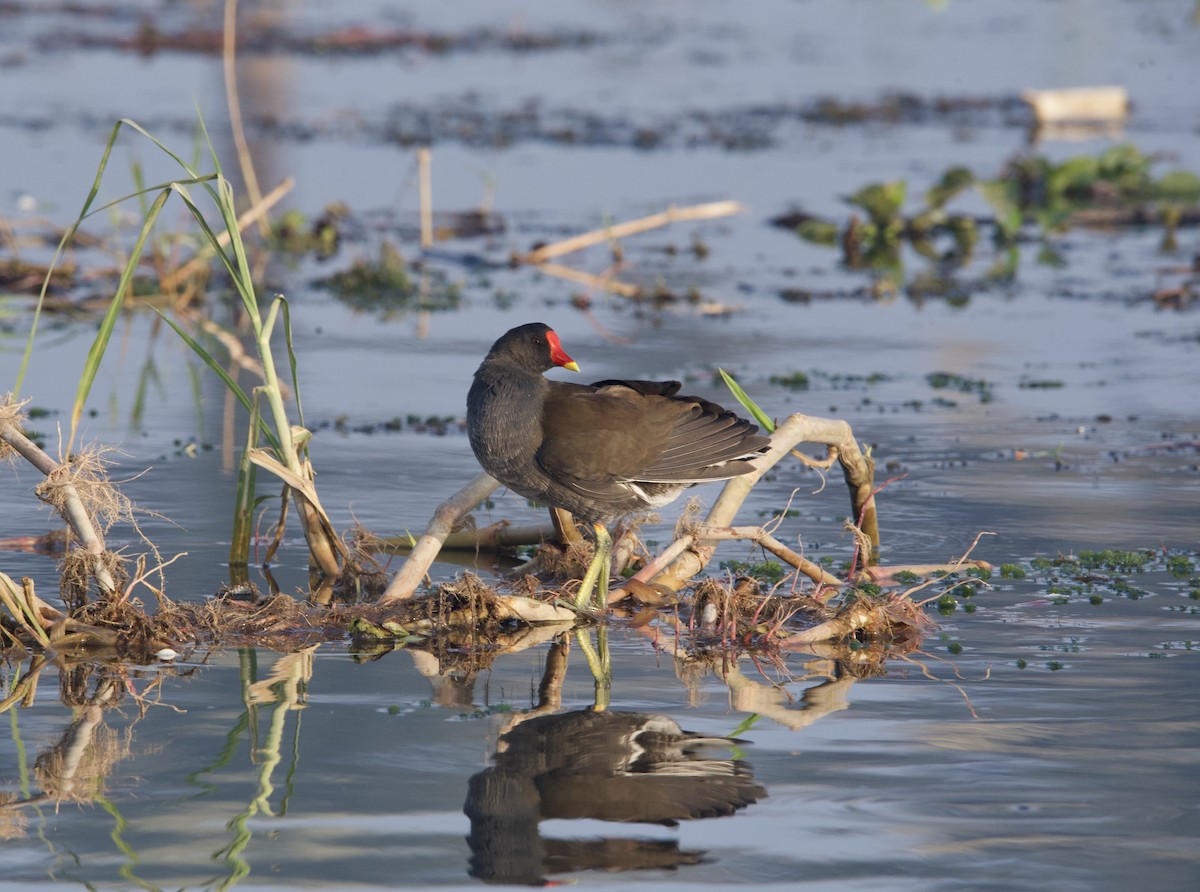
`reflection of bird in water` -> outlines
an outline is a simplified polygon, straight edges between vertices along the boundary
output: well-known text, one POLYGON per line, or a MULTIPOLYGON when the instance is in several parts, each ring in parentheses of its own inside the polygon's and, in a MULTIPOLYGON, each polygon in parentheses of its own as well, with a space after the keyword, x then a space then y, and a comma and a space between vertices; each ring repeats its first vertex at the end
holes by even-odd
POLYGON ((540 820, 584 818, 675 826, 679 821, 730 815, 766 796, 746 763, 710 752, 715 745, 729 746, 731 740, 685 732, 669 717, 651 714, 586 710, 560 715, 541 715, 526 720, 501 737, 494 766, 472 777, 464 810, 471 820, 472 875, 491 881, 541 883, 545 873, 592 868, 611 869, 659 868, 697 862, 701 853, 680 851, 674 842, 610 839, 594 841, 544 840, 536 832, 540 820))

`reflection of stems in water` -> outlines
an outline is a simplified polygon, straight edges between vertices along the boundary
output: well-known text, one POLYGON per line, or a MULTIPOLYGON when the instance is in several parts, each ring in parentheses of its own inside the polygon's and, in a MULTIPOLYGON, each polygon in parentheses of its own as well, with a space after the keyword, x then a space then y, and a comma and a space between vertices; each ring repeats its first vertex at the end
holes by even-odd
POLYGON ((32 705, 36 696, 37 686, 40 673, 50 660, 44 654, 37 654, 31 658, 29 671, 15 679, 8 694, 0 703, 0 712, 8 710, 17 702, 27 707, 32 705))
POLYGON ((598 630, 599 653, 592 645, 590 631, 582 628, 576 632, 577 642, 587 661, 595 682, 595 711, 604 711, 610 703, 612 674, 610 653, 607 640, 607 628, 602 626, 598 630))
POLYGON ((238 740, 249 727, 249 716, 247 712, 243 712, 234 726, 226 735, 225 744, 215 760, 209 765, 186 776, 187 783, 201 786, 202 791, 192 798, 199 798, 213 792, 217 789, 217 783, 203 780, 202 775, 210 773, 229 764, 237 747, 238 740))
POLYGON ((243 811, 226 824, 233 837, 229 845, 214 853, 214 858, 220 858, 232 868, 228 876, 217 884, 218 889, 229 889, 251 872, 250 863, 242 857, 252 838, 249 821, 260 813, 269 816, 286 815, 287 803, 293 791, 293 780, 299 760, 299 741, 300 721, 298 716, 292 748, 292 760, 286 778, 287 791, 277 812, 271 807, 270 798, 275 789, 272 779, 273 772, 281 760, 281 747, 288 711, 303 708, 307 682, 312 676, 312 652, 315 647, 303 652, 284 656, 274 664, 270 677, 255 683, 254 654, 242 652, 242 697, 247 709, 238 726, 252 728, 252 752, 259 767, 256 792, 243 811), (257 745, 257 706, 268 703, 276 704, 262 746, 257 745))
POLYGON ((257 679, 257 651, 253 648, 240 648, 238 653, 239 657, 239 678, 245 710, 244 716, 247 721, 250 733, 250 749, 252 762, 256 760, 258 745, 258 715, 249 698, 249 691, 257 679))
MULTIPOLYGON (((20 795, 22 800, 31 798, 30 774, 25 747, 19 731, 18 710, 10 710, 10 734, 15 746, 18 769, 20 795)), ((17 681, 14 679, 14 689, 17 681)), ((13 690, 10 694, 16 694, 13 690)))
POLYGON ((114 818, 114 826, 110 836, 119 851, 127 857, 127 862, 120 867, 119 874, 142 889, 152 890, 159 892, 159 887, 155 886, 136 876, 133 868, 140 863, 140 857, 123 836, 128 827, 128 822, 111 801, 102 796, 96 796, 94 801, 114 818))

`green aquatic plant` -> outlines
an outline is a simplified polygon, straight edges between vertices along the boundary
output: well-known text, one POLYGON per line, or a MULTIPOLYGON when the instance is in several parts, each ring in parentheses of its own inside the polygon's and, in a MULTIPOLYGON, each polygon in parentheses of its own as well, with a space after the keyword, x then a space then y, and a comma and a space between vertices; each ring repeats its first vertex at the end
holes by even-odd
POLYGON ((317 499, 306 451, 310 434, 305 430, 296 374, 297 360, 292 344, 289 304, 278 294, 262 309, 236 210, 236 199, 201 119, 199 125, 214 170, 202 173, 131 119, 122 119, 115 124, 106 143, 91 189, 80 212, 60 241, 35 310, 14 392, 19 392, 33 351, 38 322, 53 269, 86 220, 134 198, 142 211, 142 224, 125 260, 117 285, 85 360, 72 410, 68 447, 74 442, 82 414, 151 235, 170 198, 181 200, 199 229, 200 246, 195 261, 216 261, 228 276, 234 294, 253 335, 262 382, 248 394, 226 369, 224 362, 207 349, 189 329, 192 321, 157 309, 164 320, 212 371, 217 374, 250 415, 251 422, 239 472, 230 563, 241 567, 248 561, 256 467, 267 468, 284 482, 284 505, 294 496, 313 560, 327 577, 336 575, 345 550, 317 499), (135 192, 97 207, 96 202, 115 145, 125 129, 142 136, 175 163, 185 176, 152 186, 140 185, 135 192), (280 331, 286 346, 297 425, 293 425, 285 401, 286 386, 281 382, 275 362, 273 340, 280 331))
POLYGON ((1118 572, 1139 572, 1144 570, 1150 558, 1148 554, 1141 552, 1108 549, 1099 551, 1092 551, 1084 550, 1079 552, 1078 559, 1079 566, 1085 569, 1097 569, 1118 572))
POLYGON ((403 254, 390 242, 384 240, 377 260, 357 259, 346 269, 315 282, 316 287, 330 291, 338 300, 356 312, 379 312, 386 318, 411 310, 432 311, 456 310, 461 306, 461 288, 440 271, 424 269, 414 276, 403 254))
POLYGON ((769 383, 792 390, 806 390, 809 386, 809 377, 806 373, 797 370, 787 375, 772 375, 769 379, 769 383))
POLYGON ((925 378, 930 387, 936 390, 947 390, 977 395, 981 403, 988 403, 992 401, 993 397, 990 383, 983 379, 974 379, 951 373, 939 371, 927 374, 925 378))
MULTIPOLYGON (((924 192, 922 205, 906 212, 907 183, 902 180, 866 184, 843 200, 854 209, 866 213, 865 221, 854 213, 843 223, 798 212, 775 218, 775 225, 792 229, 801 239, 817 245, 842 247, 844 264, 851 269, 871 270, 893 289, 903 283, 903 250, 905 246, 943 270, 960 269, 973 259, 982 231, 989 233, 999 256, 985 275, 989 281, 1005 281, 1015 276, 1019 260, 1018 245, 1030 225, 1036 228, 1039 242, 1038 262, 1057 266, 1066 262, 1051 245, 1050 238, 1075 226, 1164 226, 1163 250, 1174 249, 1176 229, 1186 221, 1195 222, 1200 201, 1200 176, 1188 170, 1172 170, 1156 176, 1153 169, 1158 159, 1128 144, 1111 147, 1096 155, 1079 155, 1056 161, 1042 155, 1023 155, 1008 162, 992 177, 981 177, 962 165, 951 166, 924 192), (973 190, 991 209, 991 217, 977 217, 952 209, 955 201, 973 190)), ((953 296, 953 290, 943 287, 922 293, 953 296)))
POLYGON ((1195 568, 1192 562, 1188 556, 1183 554, 1167 555, 1166 564, 1167 570, 1173 577, 1182 579, 1188 577, 1193 573, 1195 568))
POLYGON ((789 571, 779 562, 768 560, 753 562, 729 560, 719 562, 720 568, 726 570, 735 576, 749 576, 768 586, 772 586, 782 581, 787 575, 789 571))

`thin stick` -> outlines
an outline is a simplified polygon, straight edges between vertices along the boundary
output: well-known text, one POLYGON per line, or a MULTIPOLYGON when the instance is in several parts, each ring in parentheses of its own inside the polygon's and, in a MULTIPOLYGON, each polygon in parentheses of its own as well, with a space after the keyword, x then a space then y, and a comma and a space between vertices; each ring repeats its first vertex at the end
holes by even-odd
POLYGON ((936 573, 949 574, 965 568, 969 569, 992 570, 994 566, 985 560, 970 560, 951 563, 933 564, 915 564, 907 565, 866 567, 857 574, 858 579, 876 583, 893 580, 898 573, 905 572, 918 576, 929 576, 936 573))
POLYGON ((431 152, 430 148, 422 148, 417 150, 419 189, 420 217, 420 243, 423 250, 428 250, 433 247, 434 241, 432 218, 431 152))
MULTIPOLYGON (((447 535, 442 543, 442 550, 483 551, 527 545, 536 545, 558 539, 553 525, 514 525, 507 521, 501 521, 482 528, 457 530, 447 535)), ((417 544, 411 537, 406 535, 380 538, 375 547, 390 551, 409 551, 417 544)))
POLYGON ((789 548, 761 527, 729 527, 725 528, 707 528, 701 533, 706 540, 748 539, 780 558, 817 583, 824 585, 841 586, 843 581, 834 576, 815 563, 804 558, 789 548))
POLYGON ((608 275, 596 275, 559 264, 549 263, 537 263, 536 268, 540 271, 570 281, 576 282, 597 289, 604 290, 630 298, 637 298, 643 295, 643 289, 639 286, 617 280, 608 275))
MULTIPOLYGON (((223 67, 226 97, 230 116, 232 134, 247 192, 252 205, 261 205, 262 197, 244 130, 236 79, 236 20, 237 0, 225 0, 223 31, 223 67)), ((271 233, 265 214, 258 219, 260 234, 265 238, 271 233)))
POLYGON ((677 221, 710 219, 733 215, 745 211, 745 206, 738 202, 726 200, 679 208, 669 207, 664 211, 623 223, 604 227, 576 236, 543 246, 515 258, 518 262, 535 264, 589 247, 664 226, 677 221))

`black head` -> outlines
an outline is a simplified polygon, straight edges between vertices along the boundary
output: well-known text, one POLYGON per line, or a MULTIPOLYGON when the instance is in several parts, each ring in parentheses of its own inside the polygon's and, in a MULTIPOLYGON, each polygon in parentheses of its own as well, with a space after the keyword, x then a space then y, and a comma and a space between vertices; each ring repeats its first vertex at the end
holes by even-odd
POLYGON ((523 368, 536 373, 544 372, 554 366, 560 366, 578 372, 578 365, 566 354, 556 333, 543 323, 530 323, 510 330, 495 342, 488 354, 488 358, 503 358, 513 362, 523 368))

